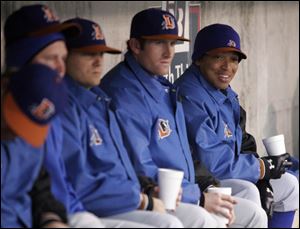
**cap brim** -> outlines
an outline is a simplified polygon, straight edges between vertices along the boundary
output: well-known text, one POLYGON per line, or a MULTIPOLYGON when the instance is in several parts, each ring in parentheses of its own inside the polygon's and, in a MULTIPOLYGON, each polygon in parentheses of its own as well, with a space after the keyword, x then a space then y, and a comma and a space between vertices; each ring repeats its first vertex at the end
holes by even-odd
POLYGON ((190 41, 190 40, 183 37, 177 36, 179 35, 167 34, 160 34, 162 35, 157 35, 145 36, 141 36, 141 38, 151 40, 175 40, 186 41, 190 41))
POLYGON ((121 54, 122 52, 120 50, 109 47, 105 45, 89 45, 91 46, 86 46, 78 48, 72 48, 70 49, 74 51, 85 52, 92 53, 101 52, 113 54, 121 54))
POLYGON ((39 30, 31 33, 28 35, 33 36, 42 36, 53 33, 60 32, 61 32, 68 36, 75 36, 79 35, 81 31, 81 26, 76 23, 57 23, 39 30))
POLYGON ((13 132, 30 144, 35 147, 41 147, 44 143, 46 139, 48 133, 49 125, 40 125, 32 121, 21 111, 19 107, 14 100, 11 94, 12 93, 9 93, 5 95, 3 103, 3 115, 6 122, 13 132))
POLYGON ((221 52, 236 52, 240 55, 241 59, 247 59, 247 57, 244 53, 237 49, 232 47, 224 47, 222 48, 218 48, 211 50, 206 53, 211 54, 213 54, 221 52))

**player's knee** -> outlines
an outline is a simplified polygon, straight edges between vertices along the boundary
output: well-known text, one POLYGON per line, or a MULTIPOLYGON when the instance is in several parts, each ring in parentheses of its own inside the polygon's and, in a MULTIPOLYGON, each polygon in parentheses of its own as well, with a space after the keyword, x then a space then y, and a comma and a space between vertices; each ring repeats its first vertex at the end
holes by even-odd
POLYGON ((207 211, 203 208, 201 208, 201 219, 199 216, 199 220, 202 220, 202 224, 201 228, 221 228, 225 226, 226 225, 223 225, 221 221, 218 221, 218 219, 214 217, 213 216, 212 214, 207 211))
POLYGON ((183 224, 182 223, 178 218, 174 216, 169 214, 165 214, 164 219, 166 226, 164 226, 162 227, 169 228, 184 228, 183 224))
POLYGON ((248 218, 250 219, 250 221, 248 225, 252 228, 267 228, 268 226, 268 218, 266 213, 261 207, 256 204, 252 202, 250 203, 248 203, 248 212, 251 213, 252 213, 252 217, 248 218))
POLYGON ((268 222, 268 218, 266 213, 262 208, 257 206, 257 210, 255 211, 255 215, 254 217, 257 225, 254 226, 254 228, 267 228, 268 222))
POLYGON ((294 210, 299 209, 299 182, 297 178, 293 175, 288 173, 285 173, 281 178, 286 180, 283 183, 287 184, 285 186, 289 189, 287 195, 288 200, 289 198, 289 209, 286 210, 294 210))
POLYGON ((240 192, 240 193, 237 194, 237 196, 251 201, 255 203, 260 206, 261 206, 260 196, 259 191, 256 186, 256 185, 251 182, 243 180, 239 180, 239 184, 238 184, 240 192))
POLYGON ((261 206, 260 194, 258 189, 255 184, 251 183, 252 182, 247 182, 245 185, 246 188, 245 189, 247 193, 246 194, 246 199, 250 200, 254 202, 258 205, 261 206))

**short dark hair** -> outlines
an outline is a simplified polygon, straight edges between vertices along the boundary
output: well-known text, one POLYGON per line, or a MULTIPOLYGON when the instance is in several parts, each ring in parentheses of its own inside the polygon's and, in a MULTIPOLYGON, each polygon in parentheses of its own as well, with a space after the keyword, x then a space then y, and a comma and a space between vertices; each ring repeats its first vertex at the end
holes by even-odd
MULTIPOLYGON (((140 44, 142 50, 143 50, 147 41, 146 39, 140 38, 135 38, 140 44)), ((132 51, 129 45, 129 40, 127 40, 126 44, 127 42, 127 50, 131 52, 132 52, 132 51)))

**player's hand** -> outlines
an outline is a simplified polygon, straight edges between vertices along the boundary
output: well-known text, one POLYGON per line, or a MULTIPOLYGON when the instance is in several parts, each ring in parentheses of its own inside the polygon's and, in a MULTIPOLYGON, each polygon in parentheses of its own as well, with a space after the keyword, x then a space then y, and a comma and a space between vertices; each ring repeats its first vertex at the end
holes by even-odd
POLYGON ((270 156, 262 157, 261 160, 263 160, 265 170, 265 174, 263 178, 261 178, 267 180, 272 179, 278 179, 282 176, 281 175, 285 173, 286 169, 290 167, 292 164, 289 159, 290 157, 291 156, 287 153, 285 153, 285 154, 277 156, 270 156))
POLYGON ((274 201, 273 190, 271 185, 269 181, 267 180, 259 180, 256 185, 258 189, 259 190, 262 207, 265 211, 268 217, 271 218, 273 214, 273 209, 274 201))
POLYGON ((229 219, 230 222, 235 219, 234 218, 233 209, 233 205, 237 203, 235 199, 231 196, 219 193, 202 193, 205 195, 204 208, 209 212, 216 214, 220 214, 229 219), (224 208, 226 208, 230 211, 224 211, 224 208))
POLYGON ((230 215, 228 225, 232 225, 230 224, 234 223, 235 219, 236 219, 235 215, 234 210, 230 211, 229 212, 230 215))
POLYGON ((177 208, 180 203, 182 198, 182 194, 183 192, 182 188, 180 188, 176 201, 176 206, 177 208))
POLYGON ((152 197, 153 199, 153 210, 151 210, 157 212, 162 213, 166 213, 166 211, 165 207, 163 203, 160 199, 152 197))

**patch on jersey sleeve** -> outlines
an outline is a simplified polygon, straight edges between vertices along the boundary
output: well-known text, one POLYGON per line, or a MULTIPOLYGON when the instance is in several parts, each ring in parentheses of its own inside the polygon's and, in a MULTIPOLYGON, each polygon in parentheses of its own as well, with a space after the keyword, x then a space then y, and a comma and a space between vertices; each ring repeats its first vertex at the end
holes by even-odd
POLYGON ((162 139, 167 137, 170 136, 170 135, 172 131, 170 127, 169 122, 168 120, 160 119, 158 119, 158 129, 159 139, 162 139))

